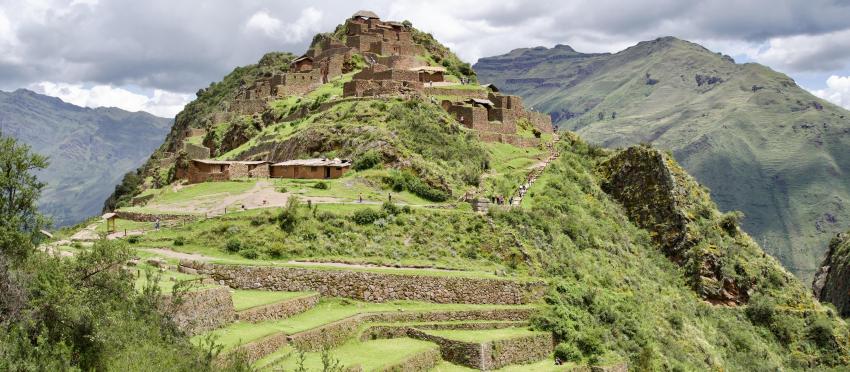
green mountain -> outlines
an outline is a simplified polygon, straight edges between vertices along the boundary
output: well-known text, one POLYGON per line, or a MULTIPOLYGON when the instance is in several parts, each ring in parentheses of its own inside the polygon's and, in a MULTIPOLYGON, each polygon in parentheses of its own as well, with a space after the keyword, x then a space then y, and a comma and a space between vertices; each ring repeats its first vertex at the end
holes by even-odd
MULTIPOLYGON (((271 82, 289 81, 292 67, 301 69, 291 53, 268 53, 257 64, 238 68, 206 89, 178 115, 168 138, 145 165, 125 178, 106 204, 121 216, 117 228, 137 234, 126 240, 140 257, 162 257, 150 261, 172 275, 210 276, 214 282, 231 286, 237 309, 268 302, 267 291, 319 291, 318 305, 290 318, 255 322, 215 323, 192 339, 198 344, 217 339, 226 354, 242 356, 264 370, 292 368, 300 362, 321 369, 319 350, 341 359, 341 364, 379 370, 414 368, 390 363, 424 363, 425 356, 414 354, 414 339, 437 341, 428 332, 469 342, 464 350, 447 349, 422 370, 450 370, 473 359, 466 349, 486 350, 494 360, 527 353, 530 347, 498 342, 527 336, 529 330, 556 337, 559 345, 541 363, 514 369, 555 371, 554 356, 574 366, 594 366, 648 370, 800 370, 848 367, 847 323, 812 298, 807 288, 739 228, 739 214, 720 212, 708 194, 671 156, 645 145, 616 151, 589 144, 570 131, 554 137, 517 124, 517 135, 542 142, 524 147, 493 140, 482 128, 503 127, 499 121, 466 126, 446 112, 468 96, 487 95, 489 88, 459 82, 476 74, 430 36, 410 28, 418 48, 403 47, 431 69, 443 65, 449 84, 425 87, 393 77, 408 74, 375 65, 396 63, 392 57, 337 46, 362 42, 366 26, 349 21, 331 33, 318 35, 306 56, 320 56, 319 49, 352 51, 341 72, 298 94, 273 94, 271 82), (282 160, 337 157, 353 159, 352 169, 337 179, 296 179, 255 176, 189 184, 186 174, 193 171, 189 150, 204 145, 223 174, 228 160, 282 160), (483 304, 449 295, 466 289, 480 296, 496 288, 518 288, 531 283, 544 284, 546 292, 517 301, 532 315, 494 325, 471 310, 511 311, 509 298, 490 299, 483 304), (475 211, 482 200, 497 195, 523 195, 516 203, 475 211), (397 281, 386 292, 401 302, 382 302, 380 283, 387 275, 397 281), (374 87, 373 93, 352 97, 351 85, 374 87), (308 350, 303 357, 282 339, 308 350), (128 203, 137 195, 147 198, 140 206, 128 203), (375 339, 395 338, 396 349, 375 339), (163 220, 162 228, 150 230, 152 219, 163 220), (275 276, 290 269, 297 273, 288 278, 275 276), (435 324, 423 323, 445 309, 435 324), (518 193, 519 185, 528 183, 527 192, 518 193)), ((352 19, 365 18, 389 40, 402 38, 390 29, 410 29, 409 23, 377 23, 371 12, 358 12, 352 19)), ((493 109, 494 102, 470 102, 467 111, 493 109)), ((446 348, 448 341, 415 346, 446 348)), ((310 75, 295 75, 295 81, 307 81, 310 75)), ((55 248, 73 253, 74 246, 55 248)), ((103 232, 103 224, 87 229, 103 232)), ((576 53, 565 50, 563 60, 576 53)))
POLYGON ((589 141, 613 148, 647 142, 669 151, 702 184, 708 187, 722 210, 741 210, 745 215, 743 226, 763 247, 802 279, 810 281, 830 238, 850 224, 850 185, 846 181, 850 175, 850 112, 815 97, 797 85, 787 76, 755 63, 737 64, 729 57, 712 52, 696 44, 670 37, 640 43, 615 54, 582 54, 563 44, 552 48, 519 49, 502 56, 483 58, 474 66, 482 82, 494 83, 504 91, 520 95, 537 110, 549 113, 561 128, 576 131, 589 141))
POLYGON ((139 166, 162 141, 171 124, 171 120, 153 116, 143 112, 133 113, 114 108, 84 108, 66 103, 57 98, 42 95, 23 89, 9 93, 0 91, 0 132, 16 138, 23 143, 31 146, 34 152, 49 156, 50 166, 37 176, 48 185, 40 200, 40 208, 43 213, 52 216, 56 225, 61 226, 73 224, 99 213, 104 199, 110 194, 126 172, 139 166))

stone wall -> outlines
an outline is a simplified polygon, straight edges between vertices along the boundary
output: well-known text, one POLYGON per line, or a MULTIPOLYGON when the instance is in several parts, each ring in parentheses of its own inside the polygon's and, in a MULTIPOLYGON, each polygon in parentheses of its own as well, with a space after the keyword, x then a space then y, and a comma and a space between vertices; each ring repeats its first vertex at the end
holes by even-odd
POLYGON ((343 87, 344 97, 361 97, 394 95, 405 95, 421 91, 423 87, 422 83, 417 81, 374 80, 353 80, 345 83, 343 87))
POLYGON ((175 302, 172 296, 163 296, 163 303, 164 310, 175 322, 179 328, 190 334, 196 334, 218 328, 233 321, 235 317, 235 312, 229 288, 218 287, 209 289, 186 292, 179 302, 175 302))
POLYGON ((429 371, 438 365, 441 360, 439 349, 430 349, 417 354, 403 361, 393 365, 383 367, 380 371, 387 371, 422 372, 429 371))
POLYGON ((184 148, 182 149, 186 152, 187 158, 192 159, 210 159, 210 149, 204 146, 200 145, 196 145, 188 142, 183 142, 184 148))
POLYGON ((452 96, 462 98, 468 98, 487 99, 487 90, 469 89, 443 88, 439 87, 426 87, 424 90, 424 94, 431 95, 452 96))
POLYGON ((127 220, 141 222, 155 222, 157 219, 161 221, 192 221, 198 218, 193 215, 158 214, 150 214, 146 213, 130 212, 118 210, 119 211, 115 211, 117 218, 127 220))
POLYGON ((314 307, 319 302, 319 294, 311 295, 271 304, 248 309, 238 312, 237 316, 239 320, 254 323, 267 320, 283 319, 310 309, 314 307))
POLYGON ((459 122, 468 128, 485 127, 489 124, 487 111, 486 107, 463 105, 453 105, 448 108, 448 113, 454 117, 459 122))
POLYGON ((525 282, 509 280, 438 276, 425 276, 410 274, 394 274, 363 271, 332 270, 286 267, 259 267, 235 265, 202 264, 199 272, 210 275, 214 280, 221 281, 232 288, 247 289, 261 289, 283 291, 317 291, 324 296, 353 298, 367 301, 378 302, 397 300, 412 300, 441 303, 498 304, 526 304, 541 297, 547 286, 542 282, 525 282))
POLYGON ((492 132, 479 132, 476 133, 479 139, 480 140, 486 142, 497 142, 510 144, 519 147, 536 147, 540 145, 541 141, 537 138, 528 138, 515 135, 492 132))
POLYGON ((247 362, 253 363, 276 351, 288 343, 288 336, 283 332, 270 335, 258 340, 256 340, 239 346, 226 354, 232 354, 237 353, 242 354, 247 362))
POLYGON ((542 133, 554 133, 551 116, 547 114, 536 112, 530 111, 525 115, 534 128, 538 129, 542 133))
POLYGON ((387 69, 381 70, 378 68, 374 68, 370 69, 365 69, 353 75, 353 80, 386 80, 409 81, 419 81, 419 74, 415 71, 396 69, 387 69))
POLYGON ((235 99, 229 108, 230 112, 236 113, 242 115, 249 115, 255 113, 261 112, 265 110, 266 104, 266 99, 235 99))
POLYGON ((270 178, 270 165, 266 163, 252 166, 249 166, 248 177, 253 178, 270 178))
POLYGON ((439 345, 442 358, 452 363, 482 370, 488 370, 497 369, 512 364, 521 364, 540 360, 546 358, 553 351, 553 342, 552 335, 548 333, 543 333, 521 337, 477 343, 454 340, 433 335, 425 331, 415 328, 410 328, 407 334, 409 337, 435 343, 439 345))

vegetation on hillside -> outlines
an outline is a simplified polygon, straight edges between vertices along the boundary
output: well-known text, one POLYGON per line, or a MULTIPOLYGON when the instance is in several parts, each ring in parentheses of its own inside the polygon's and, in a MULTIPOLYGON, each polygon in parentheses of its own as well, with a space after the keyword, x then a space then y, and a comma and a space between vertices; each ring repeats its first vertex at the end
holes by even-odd
MULTIPOLYGON (((60 370, 66 371, 113 370, 130 371, 153 370, 214 370, 213 360, 217 352, 211 343, 206 350, 193 345, 160 310, 163 306, 156 278, 140 292, 134 289, 135 281, 130 272, 121 268, 131 255, 124 243, 100 241, 70 260, 35 250, 43 220, 34 206, 44 186, 37 182, 31 172, 46 167, 45 158, 31 153, 28 147, 19 145, 11 138, 0 136, 0 192, 0 282, 0 371, 31 371, 60 370)), ((232 365, 223 365, 224 369, 239 369, 244 366, 235 359, 232 365)))
POLYGON ((850 220, 850 192, 845 174, 850 167, 848 125, 849 112, 814 96, 800 87, 789 77, 757 64, 737 64, 730 58, 707 50, 699 45, 669 37, 640 43, 615 54, 580 54, 566 46, 517 50, 502 56, 481 59, 475 66, 483 82, 496 82, 503 91, 523 96, 527 106, 550 113, 559 127, 576 131, 589 141, 613 148, 646 142, 673 152, 674 157, 701 183, 707 186, 722 210, 741 210, 745 216, 741 224, 764 248, 804 281, 810 281, 831 237, 847 228, 838 221, 850 220))

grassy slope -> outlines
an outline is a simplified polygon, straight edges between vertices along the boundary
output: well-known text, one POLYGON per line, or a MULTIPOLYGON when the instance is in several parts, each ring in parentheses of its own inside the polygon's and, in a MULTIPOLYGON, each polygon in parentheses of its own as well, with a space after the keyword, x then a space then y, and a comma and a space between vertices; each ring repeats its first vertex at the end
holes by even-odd
POLYGON ((307 296, 311 293, 299 292, 281 292, 273 291, 251 290, 237 290, 232 293, 232 298, 235 310, 238 311, 244 310, 288 300, 307 296))
MULTIPOLYGON (((574 55, 520 68, 516 59, 521 53, 496 59, 493 66, 515 66, 500 73, 480 63, 482 80, 504 81, 504 74, 510 77, 541 77, 550 82, 576 82, 568 86, 531 89, 531 85, 511 84, 504 86, 524 96, 527 102, 540 110, 562 114, 566 109, 579 115, 559 124, 577 131, 589 140, 612 147, 648 142, 672 151, 679 162, 702 183, 708 186, 722 210, 742 210, 747 215, 743 226, 772 254, 804 280, 809 280, 831 236, 845 228, 840 222, 850 220, 850 187, 843 180, 850 169, 850 158, 845 150, 850 144, 848 112, 816 98, 797 86, 786 76, 756 64, 737 65, 696 45, 673 38, 644 43, 611 56, 574 55), (725 82, 697 87, 695 74, 720 77, 725 82), (569 75, 579 66, 587 67, 591 73, 581 80, 569 75), (659 82, 654 85, 646 84, 646 73, 659 82), (822 110, 815 108, 814 102, 823 106, 822 110), (753 85, 764 88, 754 92, 753 85)), ((564 55, 564 51, 552 49, 535 53, 547 55, 564 55)))
MULTIPOLYGON (((387 366, 399 363, 420 353, 439 347, 435 344, 429 342, 405 338, 376 340, 364 342, 352 342, 333 349, 330 355, 343 366, 351 366, 358 365, 365 371, 375 371, 387 366)), ((298 363, 297 351, 290 347, 284 347, 277 352, 259 361, 257 365, 260 370, 296 370, 298 363)), ((322 371, 323 366, 320 352, 305 353, 304 367, 308 370, 322 371)))

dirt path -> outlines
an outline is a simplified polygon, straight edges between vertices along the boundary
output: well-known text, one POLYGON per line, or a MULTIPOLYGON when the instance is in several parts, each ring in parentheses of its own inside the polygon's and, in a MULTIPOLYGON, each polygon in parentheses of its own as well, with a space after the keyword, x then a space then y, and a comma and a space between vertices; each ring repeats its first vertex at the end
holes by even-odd
POLYGON ((140 250, 168 258, 179 259, 177 260, 183 259, 196 261, 200 261, 204 262, 213 260, 213 257, 192 253, 187 253, 177 252, 169 249, 161 248, 144 248, 140 250))
POLYGON ((70 237, 70 240, 75 241, 91 241, 99 239, 98 232, 97 234, 96 230, 98 223, 94 223, 79 231, 70 237))

